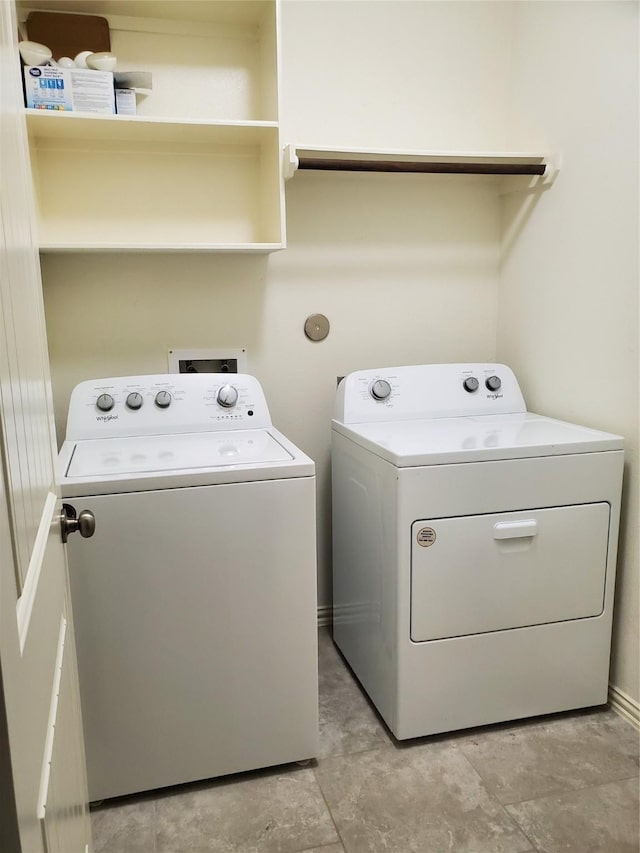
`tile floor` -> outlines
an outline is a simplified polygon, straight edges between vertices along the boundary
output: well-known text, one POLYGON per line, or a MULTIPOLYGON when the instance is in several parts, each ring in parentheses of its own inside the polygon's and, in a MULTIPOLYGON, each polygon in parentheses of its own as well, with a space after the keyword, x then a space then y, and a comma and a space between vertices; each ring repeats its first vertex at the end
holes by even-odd
POLYGON ((332 643, 328 629, 320 629, 320 755, 308 766, 289 765, 107 802, 92 812, 95 853, 301 853, 414 853, 518 853, 528 851, 548 853, 637 853, 639 849, 639 737, 634 728, 609 709, 575 712, 401 743, 394 741, 366 699, 332 643))

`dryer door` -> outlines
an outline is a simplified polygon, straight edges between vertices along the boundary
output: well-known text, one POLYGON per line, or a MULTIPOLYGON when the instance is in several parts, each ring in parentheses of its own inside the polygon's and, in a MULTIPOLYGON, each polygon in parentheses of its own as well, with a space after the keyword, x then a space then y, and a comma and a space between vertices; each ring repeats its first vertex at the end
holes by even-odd
POLYGON ((608 502, 504 513, 417 521, 412 524, 411 594, 411 640, 419 642, 597 616, 603 611, 610 508, 608 502))

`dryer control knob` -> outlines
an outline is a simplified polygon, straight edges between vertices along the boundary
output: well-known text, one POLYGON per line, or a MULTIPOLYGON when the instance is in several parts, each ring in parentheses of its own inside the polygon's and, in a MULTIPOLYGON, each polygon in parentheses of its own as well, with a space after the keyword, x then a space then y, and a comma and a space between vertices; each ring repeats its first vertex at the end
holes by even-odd
POLYGON ((172 399, 170 392, 166 391, 159 391, 155 397, 155 404, 160 408, 167 408, 170 406, 172 399))
POLYGON ((98 396, 96 403, 97 408, 101 411, 106 412, 110 411, 114 406, 114 399, 110 394, 104 393, 98 396))
POLYGON ((126 405, 129 409, 134 410, 138 410, 142 407, 143 403, 143 399, 142 395, 138 392, 132 392, 127 396, 126 401, 126 405))
POLYGON ((491 391, 496 391, 500 389, 501 385, 501 380, 498 376, 494 375, 487 378, 485 384, 487 388, 491 391))
POLYGON ((370 394, 375 400, 382 401, 387 399, 391 393, 391 387, 388 381, 382 379, 378 379, 373 382, 370 387, 370 394))
POLYGON ((219 389, 217 395, 217 400, 218 404, 225 408, 231 408, 236 405, 238 398, 238 392, 236 388, 230 384, 226 384, 219 389))
POLYGON ((472 376, 465 379, 463 383, 463 386, 466 391, 471 393, 477 391, 479 387, 478 379, 472 376))

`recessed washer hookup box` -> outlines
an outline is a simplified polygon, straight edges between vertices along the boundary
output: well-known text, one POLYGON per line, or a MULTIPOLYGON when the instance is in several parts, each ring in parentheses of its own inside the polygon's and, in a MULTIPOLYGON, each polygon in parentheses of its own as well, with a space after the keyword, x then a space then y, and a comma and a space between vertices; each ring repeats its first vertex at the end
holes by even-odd
POLYGON ((115 103, 113 73, 83 69, 70 69, 46 66, 26 66, 24 70, 26 102, 28 108, 62 111, 89 112, 103 114, 115 114, 115 103))

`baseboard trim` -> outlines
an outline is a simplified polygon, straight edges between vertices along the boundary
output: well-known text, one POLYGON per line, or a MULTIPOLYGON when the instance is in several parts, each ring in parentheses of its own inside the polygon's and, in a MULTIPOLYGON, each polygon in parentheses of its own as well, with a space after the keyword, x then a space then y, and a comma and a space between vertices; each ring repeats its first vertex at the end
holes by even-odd
POLYGON ((613 710, 633 725, 636 729, 640 731, 640 704, 613 684, 609 684, 608 699, 609 703, 613 710))
POLYGON ((331 626, 333 623, 333 609, 332 605, 319 605, 317 608, 317 615, 318 627, 322 627, 331 626))

